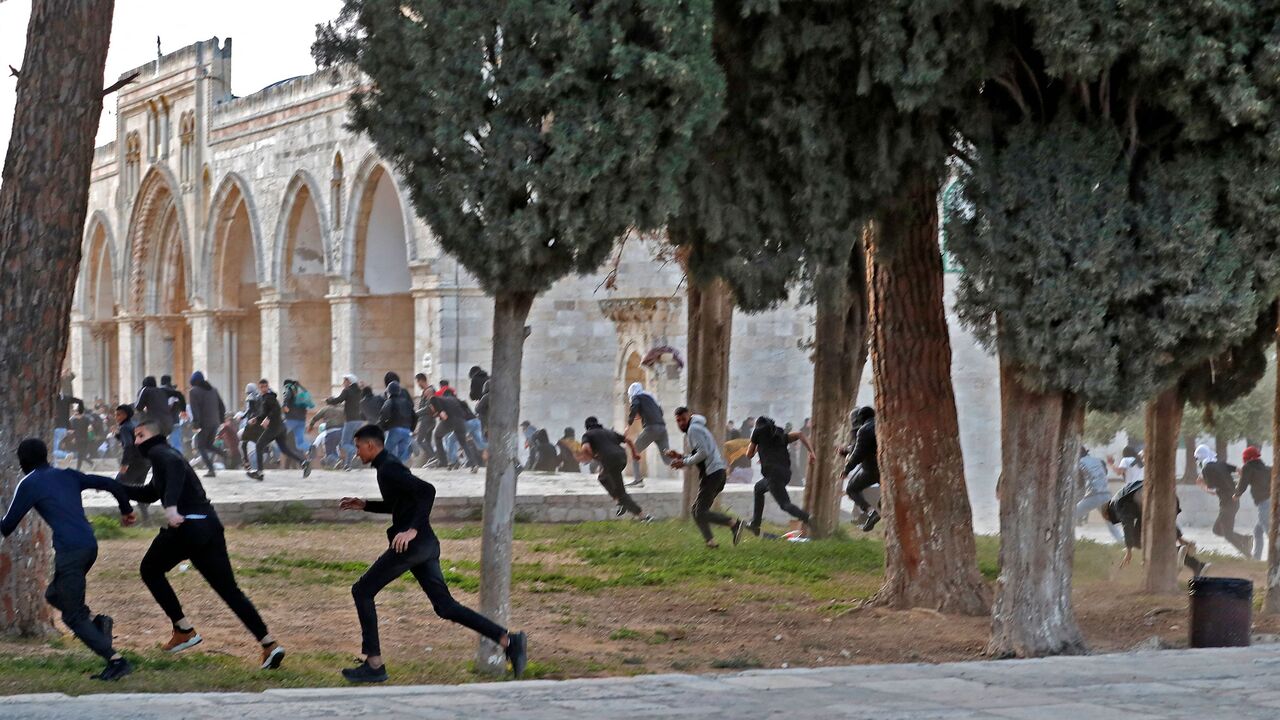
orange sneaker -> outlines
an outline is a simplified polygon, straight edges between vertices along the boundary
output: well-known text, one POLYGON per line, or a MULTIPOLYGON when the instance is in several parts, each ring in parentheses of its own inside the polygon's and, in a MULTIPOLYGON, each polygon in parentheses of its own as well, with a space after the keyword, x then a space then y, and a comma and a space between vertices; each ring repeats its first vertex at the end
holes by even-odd
POLYGON ((262 656, 261 669, 266 670, 274 670, 280 667, 285 656, 285 650, 277 643, 273 642, 268 645, 262 646, 262 656))
POLYGON ((163 647, 166 652, 177 653, 190 648, 202 642, 202 637, 193 629, 187 631, 183 631, 175 629, 171 638, 163 647))

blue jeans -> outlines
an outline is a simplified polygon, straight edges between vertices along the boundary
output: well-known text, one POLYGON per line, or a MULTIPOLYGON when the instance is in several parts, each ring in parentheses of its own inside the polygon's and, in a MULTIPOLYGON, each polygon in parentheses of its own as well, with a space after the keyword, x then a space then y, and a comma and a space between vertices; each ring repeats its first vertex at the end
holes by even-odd
POLYGON ((172 431, 169 433, 168 440, 169 445, 175 449, 180 453, 184 453, 183 444, 183 426, 180 424, 175 424, 172 431))
POLYGON ((301 452, 305 450, 308 446, 305 439, 305 434, 306 420, 286 419, 284 421, 286 429, 294 435, 295 447, 301 452))
POLYGON ((483 436, 481 421, 477 417, 466 421, 466 425, 468 434, 472 439, 477 449, 482 451, 487 449, 487 444, 483 436))
POLYGON ((342 430, 340 447, 344 452, 348 463, 354 464, 356 460, 354 440, 354 434, 358 430, 366 423, 363 420, 345 421, 342 430))
POLYGON ((388 453, 399 460, 403 463, 407 463, 409 458, 412 446, 412 436, 409 428, 399 427, 394 427, 387 430, 385 435, 386 439, 385 448, 388 453))
POLYGON ((62 451, 60 447, 62 441, 68 432, 68 428, 63 427, 54 429, 52 454, 54 459, 62 459, 69 454, 62 451))

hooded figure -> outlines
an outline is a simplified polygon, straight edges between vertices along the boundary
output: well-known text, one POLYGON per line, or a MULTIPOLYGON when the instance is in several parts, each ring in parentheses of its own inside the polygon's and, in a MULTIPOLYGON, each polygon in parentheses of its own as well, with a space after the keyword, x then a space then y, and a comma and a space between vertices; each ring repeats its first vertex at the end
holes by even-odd
POLYGON ((1234 475, 1236 468, 1228 463, 1218 460, 1216 453, 1204 444, 1196 448, 1194 454, 1200 470, 1199 483, 1208 491, 1216 496, 1219 504, 1219 512, 1213 527, 1214 534, 1224 538, 1235 547, 1246 557, 1251 557, 1253 549, 1253 537, 1236 533, 1234 528, 1239 502, 1235 496, 1236 486, 1234 475))
POLYGON ((531 444, 531 469, 536 471, 555 472, 559 463, 557 448, 550 442, 548 434, 545 429, 539 429, 534 433, 531 444))
POLYGON ((217 390, 208 382, 200 371, 195 371, 191 377, 191 386, 189 407, 193 426, 199 429, 215 431, 222 422, 226 412, 225 405, 217 390))
POLYGON ((558 470, 562 472, 580 472, 581 467, 576 457, 582 448, 575 436, 575 430, 571 427, 565 427, 563 436, 556 444, 558 459, 558 470))
POLYGON ((169 409, 167 392, 159 387, 154 376, 146 376, 144 380, 135 404, 135 411, 141 414, 140 422, 154 421, 158 424, 160 433, 167 436, 173 429, 173 414, 169 409))
POLYGON ((469 399, 474 402, 479 401, 487 391, 486 385, 490 378, 490 375, 478 366, 473 366, 470 370, 468 374, 470 380, 469 395, 469 399))
POLYGON ((380 408, 378 423, 385 431, 394 428, 403 428, 411 431, 416 426, 416 418, 413 401, 397 380, 391 380, 386 387, 385 399, 380 408))

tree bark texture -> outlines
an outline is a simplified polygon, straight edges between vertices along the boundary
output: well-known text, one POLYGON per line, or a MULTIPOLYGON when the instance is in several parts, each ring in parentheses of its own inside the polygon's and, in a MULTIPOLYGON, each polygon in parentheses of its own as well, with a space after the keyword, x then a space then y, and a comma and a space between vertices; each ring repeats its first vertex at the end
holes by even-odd
POLYGON ((1229 441, 1225 436, 1219 435, 1215 435, 1215 452, 1217 457, 1222 461, 1226 462, 1228 458, 1229 448, 1229 441))
POLYGON ((1143 554, 1145 567, 1144 590, 1150 593, 1177 593, 1178 568, 1176 537, 1177 500, 1176 489, 1176 458, 1184 404, 1177 385, 1161 393, 1146 405, 1146 444, 1144 454, 1144 475, 1142 529, 1143 554))
POLYGON ((951 351, 943 301, 943 269, 938 237, 937 182, 922 173, 908 182, 895 207, 886 213, 870 238, 868 249, 869 321, 877 411, 878 457, 881 475, 886 561, 885 582, 877 600, 892 607, 926 607, 945 612, 978 615, 989 611, 989 589, 977 569, 971 509, 966 489, 954 393, 951 378, 951 351))
POLYGON ((1188 435, 1184 434, 1182 442, 1183 448, 1184 470, 1181 479, 1181 483, 1190 485, 1195 483, 1197 472, 1194 455, 1194 451, 1196 443, 1196 439, 1194 435, 1188 435))
MULTIPOLYGON (((1273 455, 1270 498, 1266 509, 1258 508, 1259 512, 1270 512, 1270 525, 1267 535, 1267 571, 1262 609, 1263 614, 1280 614, 1280 560, 1277 549, 1280 544, 1278 537, 1277 520, 1280 516, 1280 383, 1277 383, 1274 400, 1275 412, 1272 429, 1273 455)), ((1277 351, 1280 351, 1280 324, 1278 324, 1276 336, 1277 351)))
POLYGON ((1085 652, 1084 638, 1075 620, 1072 602, 1072 575, 1074 552, 1075 507, 1078 497, 1078 470, 1085 405, 1076 395, 1060 392, 1039 393, 1027 389, 1021 384, 1019 368, 1002 357, 1000 366, 1002 471, 998 490, 1000 514, 1000 569, 992 615, 992 636, 987 653, 999 657, 1032 657, 1085 652))
MULTIPOLYGON (((866 267, 864 242, 858 241, 851 250, 846 266, 818 269, 814 278, 816 314, 814 349, 814 378, 811 410, 812 428, 810 439, 816 451, 805 484, 805 508, 811 517, 809 526, 813 537, 828 537, 838 526, 842 487, 843 459, 833 451, 836 446, 851 441, 849 416, 856 401, 867 354, 866 323, 866 267)), ((797 467, 793 473, 805 470, 797 467)))
MULTIPOLYGON (((36 434, 50 441, 54 406, 69 330, 70 313, 81 254, 81 239, 86 217, 94 143, 102 106, 102 83, 114 8, 113 0, 33 0, 21 73, 17 81, 15 114, 0 187, 0 316, 5 324, 0 350, 0 381, 11 390, 0 402, 0 504, 10 502, 21 475, 12 451, 24 435, 36 434)), ((0 633, 30 636, 46 634, 52 629, 52 613, 43 596, 50 569, 50 540, 46 524, 28 517, 13 536, 0 543, 0 633)))
MULTIPOLYGON (((534 298, 532 293, 500 294, 494 297, 492 401, 488 425, 489 455, 486 471, 483 516, 480 599, 481 613, 501 625, 509 623, 513 529, 517 483, 516 473, 521 376, 526 321, 534 298)), ((481 638, 477 652, 477 667, 483 672, 498 674, 505 671, 505 657, 500 647, 487 639, 481 638)))
MULTIPOLYGON (((717 279, 700 285, 691 283, 687 292, 688 310, 687 320, 689 341, 688 351, 687 405, 691 411, 706 416, 707 426, 719 442, 723 442, 727 416, 731 338, 734 303, 732 291, 723 280, 717 279)), ((688 518, 697 492, 698 478, 696 469, 690 468, 684 474, 682 517, 688 518)))

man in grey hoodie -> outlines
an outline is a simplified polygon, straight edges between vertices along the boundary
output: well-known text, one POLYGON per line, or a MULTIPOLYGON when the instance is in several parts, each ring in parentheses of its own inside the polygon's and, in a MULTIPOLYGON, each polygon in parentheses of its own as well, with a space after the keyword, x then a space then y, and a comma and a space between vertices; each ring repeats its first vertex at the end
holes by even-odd
POLYGON ((678 407, 675 412, 676 423, 686 436, 687 454, 682 456, 677 450, 669 451, 668 455, 672 460, 672 467, 677 469, 697 465, 700 477, 699 488, 692 510, 692 515, 709 548, 719 547, 712 534, 710 524, 718 524, 731 528, 734 546, 739 543, 745 526, 743 521, 711 509, 715 499, 724 488, 727 467, 714 436, 707 427, 705 416, 693 414, 685 407, 678 407))

